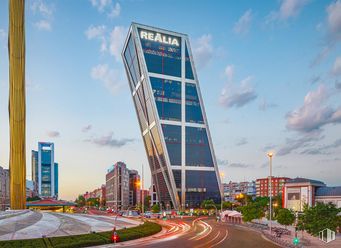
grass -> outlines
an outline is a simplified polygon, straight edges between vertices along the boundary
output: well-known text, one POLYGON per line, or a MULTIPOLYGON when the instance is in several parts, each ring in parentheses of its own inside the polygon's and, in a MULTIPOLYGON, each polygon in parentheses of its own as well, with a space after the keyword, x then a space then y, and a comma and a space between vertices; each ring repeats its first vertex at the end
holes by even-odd
MULTIPOLYGON (((66 236, 34 239, 22 240, 0 241, 0 247, 3 248, 74 248, 91 246, 108 244, 111 243, 111 236, 112 232, 93 233, 80 235, 66 236)), ((121 242, 140 238, 152 235, 161 231, 162 227, 156 223, 150 222, 146 222, 143 224, 135 227, 124 229, 116 230, 121 242)))

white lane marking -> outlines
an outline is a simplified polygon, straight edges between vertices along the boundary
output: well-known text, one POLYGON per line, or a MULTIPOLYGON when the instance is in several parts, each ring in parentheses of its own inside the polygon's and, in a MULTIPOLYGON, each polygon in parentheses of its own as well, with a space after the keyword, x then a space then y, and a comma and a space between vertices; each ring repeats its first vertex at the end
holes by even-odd
POLYGON ((223 239, 218 242, 217 243, 212 245, 211 247, 217 246, 217 245, 221 243, 225 240, 226 240, 226 239, 228 235, 228 231, 226 229, 226 233, 223 239))

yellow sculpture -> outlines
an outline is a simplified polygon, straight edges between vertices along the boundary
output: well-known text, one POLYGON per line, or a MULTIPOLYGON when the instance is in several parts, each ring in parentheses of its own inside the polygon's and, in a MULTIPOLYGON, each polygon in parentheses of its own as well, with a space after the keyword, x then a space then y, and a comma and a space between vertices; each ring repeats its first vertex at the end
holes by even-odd
POLYGON ((25 93, 25 22, 24 18, 25 0, 9 0, 9 36, 8 42, 9 64, 9 81, 10 85, 9 90, 9 112, 10 134, 10 159, 9 163, 10 173, 10 205, 11 209, 25 209, 26 201, 26 145, 25 140, 26 136, 25 129, 26 120, 25 93))

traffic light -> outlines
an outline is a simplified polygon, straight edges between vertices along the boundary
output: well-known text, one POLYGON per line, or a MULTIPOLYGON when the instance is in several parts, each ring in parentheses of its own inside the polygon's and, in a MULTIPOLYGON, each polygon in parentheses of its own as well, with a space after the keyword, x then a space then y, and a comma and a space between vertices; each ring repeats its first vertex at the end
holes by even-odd
POLYGON ((293 244, 296 245, 300 244, 299 243, 299 238, 297 237, 296 236, 293 240, 293 244))

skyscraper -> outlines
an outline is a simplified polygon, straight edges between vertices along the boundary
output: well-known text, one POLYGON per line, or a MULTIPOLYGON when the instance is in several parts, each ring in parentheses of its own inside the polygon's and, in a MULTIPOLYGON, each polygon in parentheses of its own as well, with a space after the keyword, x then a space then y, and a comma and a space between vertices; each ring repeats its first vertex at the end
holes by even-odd
POLYGON ((49 197, 58 198, 58 163, 55 163, 54 156, 54 144, 49 142, 38 142, 38 151, 32 151, 32 171, 35 169, 35 173, 32 172, 32 177, 32 181, 33 179, 35 185, 37 185, 38 193, 40 197, 49 197), (37 153, 37 162, 35 162, 37 153))
POLYGON ((36 194, 38 194, 38 181, 39 183, 38 176, 38 152, 34 150, 32 150, 31 153, 31 168, 32 176, 31 176, 33 183, 33 189, 36 194))
POLYGON ((200 90, 199 84, 187 35, 170 31, 133 23, 130 28, 122 53, 124 63, 146 151, 152 175, 160 203, 166 208, 174 208, 198 206, 204 199, 212 199, 217 203, 221 201, 220 179, 200 90))

